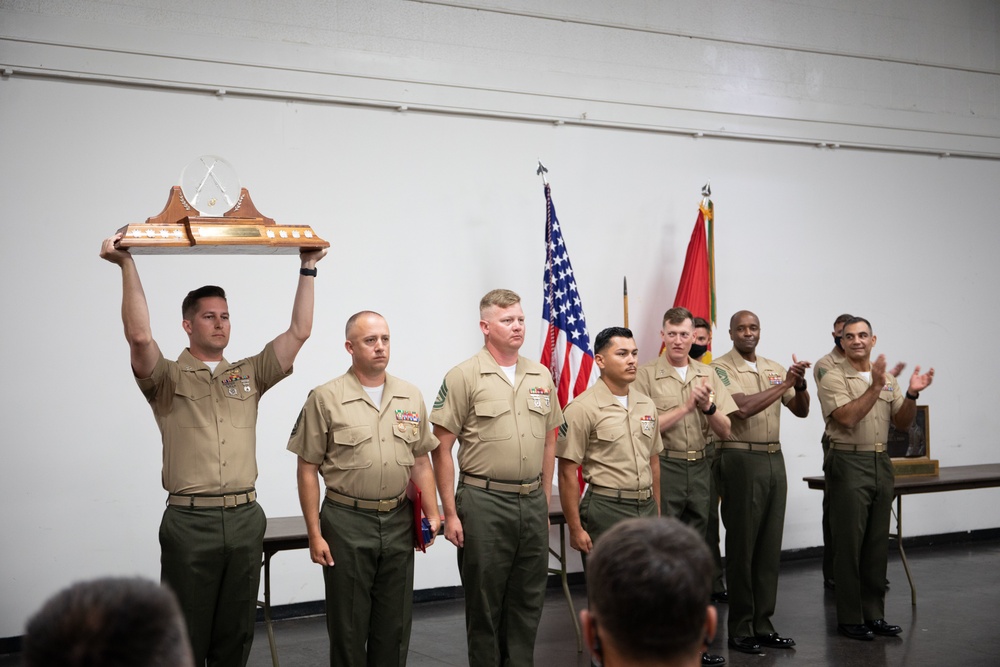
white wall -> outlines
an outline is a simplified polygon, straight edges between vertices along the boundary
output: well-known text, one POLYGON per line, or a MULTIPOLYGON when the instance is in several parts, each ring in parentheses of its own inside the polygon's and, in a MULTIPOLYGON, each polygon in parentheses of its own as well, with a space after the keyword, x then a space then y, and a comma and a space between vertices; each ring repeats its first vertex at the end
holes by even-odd
MULTIPOLYGON (((995 462, 993 405, 984 380, 1000 371, 993 355, 969 355, 989 341, 978 334, 1000 326, 993 304, 1000 273, 996 261, 1000 135, 998 11, 994 2, 927 2, 545 3, 554 19, 529 12, 535 2, 475 2, 480 11, 441 2, 54 2, 0 0, 0 87, 0 196, 5 220, 0 269, 8 382, 0 390, 0 637, 22 634, 25 617, 55 590, 76 579, 106 574, 158 575, 157 528, 162 507, 158 431, 130 373, 121 329, 119 272, 97 257, 100 241, 119 227, 159 212, 182 167, 200 154, 222 154, 235 165, 260 211, 281 223, 309 223, 334 246, 320 266, 315 327, 292 376, 265 396, 258 428, 261 502, 271 517, 298 513, 293 458, 283 447, 306 391, 347 368, 341 333, 345 317, 364 307, 384 312, 394 333, 391 372, 417 383, 431 402, 445 371, 479 346, 476 305, 484 291, 502 285, 520 292, 529 318, 539 317, 545 207, 534 159, 545 161, 592 333, 621 321, 621 276, 629 277, 630 319, 645 360, 656 354, 659 318, 671 303, 704 181, 711 178, 717 208, 718 354, 727 350, 725 324, 733 310, 750 307, 763 321, 762 353, 787 363, 792 353, 815 360, 829 349, 830 321, 844 310, 868 316, 889 359, 936 366, 937 378, 922 400, 932 406, 931 453, 945 465, 995 462)), ((169 356, 183 349, 178 305, 188 289, 211 281, 229 290, 234 329, 229 359, 250 354, 287 326, 298 263, 293 257, 138 257, 158 342, 169 356)), ((783 434, 790 483, 785 548, 819 545, 819 497, 798 479, 820 472, 818 405, 806 421, 787 417, 783 434)), ((907 534, 930 534, 1000 526, 1000 490, 908 497, 907 534)), ((275 605, 321 598, 320 576, 304 551, 281 554, 273 561, 275 605)), ((417 563, 417 588, 458 585, 453 550, 443 541, 417 563)))

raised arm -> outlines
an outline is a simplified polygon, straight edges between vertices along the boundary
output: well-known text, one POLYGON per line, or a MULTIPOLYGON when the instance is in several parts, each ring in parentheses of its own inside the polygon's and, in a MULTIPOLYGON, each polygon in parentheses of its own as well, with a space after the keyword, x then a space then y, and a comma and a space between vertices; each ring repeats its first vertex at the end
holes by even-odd
POLYGON ((926 374, 920 375, 920 366, 916 366, 913 373, 910 378, 904 401, 901 407, 893 417, 893 424, 897 430, 904 432, 908 430, 912 422, 916 412, 916 397, 922 390, 927 388, 933 382, 934 370, 932 367, 926 374))
POLYGON ((121 239, 122 234, 116 234, 104 240, 100 254, 102 258, 120 267, 122 274, 122 314, 125 336, 130 348, 131 365, 135 376, 139 378, 146 378, 151 375, 160 355, 159 347, 152 336, 148 306, 134 260, 128 251, 117 248, 114 243, 121 239))
POLYGON ((730 393, 739 410, 731 415, 741 419, 746 419, 760 412, 779 400, 788 391, 789 387, 797 387, 795 398, 788 405, 789 409, 798 417, 804 417, 808 415, 809 405, 809 397, 805 389, 805 373, 811 364, 806 361, 799 362, 793 354, 793 363, 789 368, 783 383, 771 386, 767 390, 753 394, 730 393))
MULTIPOLYGON (((313 322, 315 277, 300 275, 293 305, 291 323, 288 329, 273 340, 273 349, 283 371, 287 372, 292 366, 295 358, 304 343, 310 337, 313 322)), ((327 248, 307 251, 301 251, 300 256, 302 269, 315 269, 316 263, 322 259, 327 253, 327 248)))

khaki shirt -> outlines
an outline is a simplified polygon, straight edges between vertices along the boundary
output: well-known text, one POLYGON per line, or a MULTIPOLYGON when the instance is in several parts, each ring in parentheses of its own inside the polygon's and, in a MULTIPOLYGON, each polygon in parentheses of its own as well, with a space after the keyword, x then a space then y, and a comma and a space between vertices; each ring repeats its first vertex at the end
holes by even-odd
POLYGON ((170 494, 227 494, 252 488, 258 475, 255 456, 257 405, 263 393, 292 372, 283 372, 270 342, 260 354, 232 363, 222 359, 213 372, 185 348, 176 362, 166 360, 161 354, 149 378, 136 378, 137 384, 150 404, 161 432, 163 447, 162 484, 170 494))
POLYGON ((573 400, 564 411, 565 422, 561 428, 555 455, 582 465, 584 481, 608 488, 623 490, 640 490, 650 488, 653 482, 649 459, 664 449, 657 424, 657 412, 652 400, 634 389, 629 389, 627 410, 611 392, 604 381, 600 380, 573 400))
POLYGON ((474 357, 450 370, 443 381, 431 413, 431 422, 456 435, 461 444, 457 455, 460 471, 499 480, 516 481, 533 480, 541 474, 546 435, 562 424, 563 418, 554 384, 547 368, 523 357, 518 357, 515 372, 515 386, 511 386, 507 376, 484 346, 474 357))
MULTIPOLYGON (((757 368, 755 372, 738 351, 734 349, 713 361, 711 365, 717 374, 732 394, 753 395, 769 389, 773 386, 783 384, 787 374, 786 369, 776 362, 757 355, 756 364, 757 368)), ((727 441, 755 444, 770 444, 780 442, 780 419, 782 403, 786 405, 795 398, 796 390, 791 386, 782 394, 781 401, 776 401, 765 409, 746 419, 731 419, 731 434, 727 441)))
POLYGON ((839 349, 835 349, 821 358, 814 364, 814 380, 817 386, 817 388, 824 375, 828 372, 836 365, 843 361, 846 357, 839 349))
MULTIPOLYGON (((739 410, 719 376, 709 366, 695 360, 689 360, 686 379, 682 381, 680 376, 667 359, 666 354, 640 367, 633 388, 652 398, 660 414, 685 403, 695 382, 701 383, 703 378, 707 379, 715 393, 715 403, 722 414, 726 415, 739 410)), ((700 451, 714 438, 705 415, 696 408, 662 435, 664 448, 676 451, 700 451)))
POLYGON ((425 405, 420 392, 414 385, 386 374, 381 406, 375 406, 354 373, 349 370, 345 374, 312 390, 307 398, 290 436, 287 449, 308 462, 319 466, 327 488, 354 498, 377 500, 397 497, 405 491, 415 459, 436 448, 439 443, 429 427, 425 405))
POLYGON ((832 368, 824 377, 818 388, 818 393, 824 417, 826 421, 826 432, 832 443, 859 445, 868 445, 887 442, 890 419, 900 410, 905 398, 896 378, 887 372, 885 382, 874 407, 854 427, 849 429, 840 424, 830 416, 836 409, 858 398, 869 388, 870 384, 846 359, 832 368))

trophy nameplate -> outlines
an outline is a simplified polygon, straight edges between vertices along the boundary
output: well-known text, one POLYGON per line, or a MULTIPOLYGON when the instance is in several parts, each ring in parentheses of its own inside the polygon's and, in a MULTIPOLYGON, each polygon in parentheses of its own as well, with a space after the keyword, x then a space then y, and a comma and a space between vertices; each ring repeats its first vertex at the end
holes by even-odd
POLYGON ((241 188, 232 168, 221 158, 205 156, 188 166, 181 178, 186 187, 172 186, 165 208, 158 215, 150 217, 143 223, 132 223, 118 230, 122 235, 116 246, 135 254, 297 254, 302 250, 329 248, 330 243, 320 238, 309 225, 279 225, 271 218, 263 216, 255 207, 246 188, 241 188), (228 209, 221 213, 215 212, 224 205, 228 209))

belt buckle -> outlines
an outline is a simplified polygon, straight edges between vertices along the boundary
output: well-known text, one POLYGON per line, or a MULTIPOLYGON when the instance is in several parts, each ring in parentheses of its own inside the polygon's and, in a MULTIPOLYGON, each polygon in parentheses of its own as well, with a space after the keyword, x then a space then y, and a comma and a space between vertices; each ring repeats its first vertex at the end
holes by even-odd
POLYGON ((393 504, 394 499, 380 499, 378 502, 377 512, 387 512, 393 509, 392 502, 393 504))
POLYGON ((237 495, 223 495, 223 508, 233 508, 237 507, 237 495), (230 505, 230 499, 233 502, 230 505))
POLYGON ((875 443, 875 447, 874 452, 879 453, 886 451, 886 447, 884 443, 875 443))
POLYGON ((691 462, 698 460, 697 456, 696 456, 698 452, 694 451, 687 451, 686 454, 686 461, 691 462))
POLYGON ((519 492, 518 490, 519 495, 528 495, 533 489, 531 488, 534 482, 529 483, 521 483, 519 486, 519 492))
POLYGON ((767 452, 770 454, 779 451, 778 448, 780 446, 774 443, 771 443, 767 445, 767 452))
POLYGON ((641 501, 645 501, 650 498, 652 493, 651 489, 645 489, 639 491, 637 495, 637 500, 641 501))

